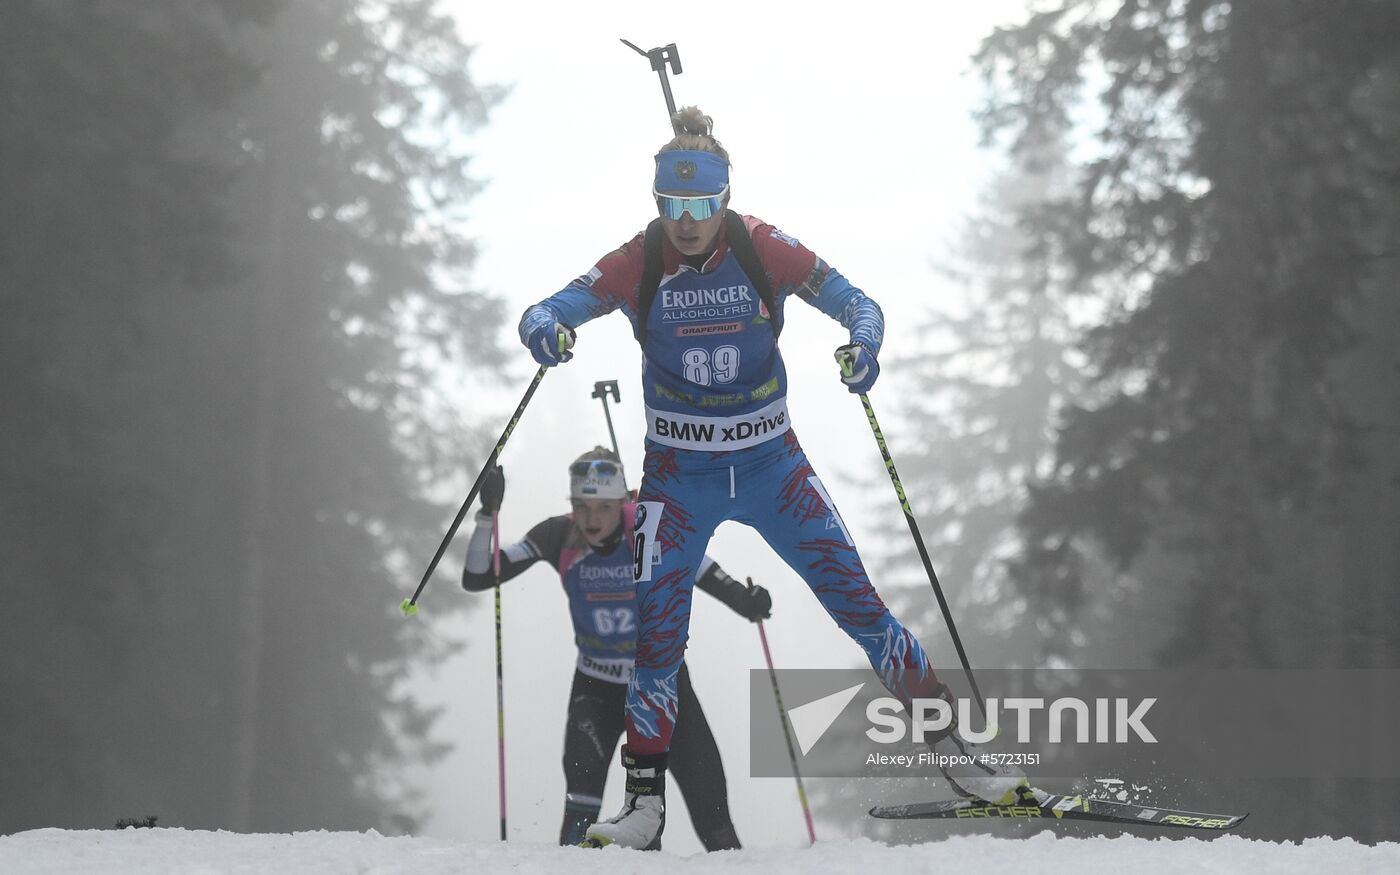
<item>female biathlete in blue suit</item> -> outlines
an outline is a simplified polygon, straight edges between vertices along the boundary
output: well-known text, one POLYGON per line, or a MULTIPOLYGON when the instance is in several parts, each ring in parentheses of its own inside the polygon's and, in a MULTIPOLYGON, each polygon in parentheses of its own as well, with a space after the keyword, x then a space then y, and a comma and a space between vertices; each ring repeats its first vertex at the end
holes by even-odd
MULTIPOLYGON (((524 539, 501 549, 500 581, 508 581, 542 559, 558 571, 569 603, 578 654, 568 709, 563 758, 567 793, 559 841, 566 846, 582 842, 585 828, 598 819, 609 762, 624 728, 625 695, 633 667, 637 628, 637 601, 630 547, 636 510, 626 489, 623 469, 612 452, 599 446, 570 465, 571 514, 552 517, 532 527, 524 539)), ((694 829, 707 852, 741 847, 728 810, 725 774, 716 744, 683 663, 674 677, 676 695, 686 715, 675 727, 671 768, 686 799, 694 829)), ((494 587, 490 514, 500 508, 505 488, 503 471, 498 467, 489 472, 481 490, 482 506, 468 548, 462 586, 471 592, 494 587)), ((768 618, 772 598, 761 586, 746 588, 706 557, 698 567, 697 585, 749 620, 768 618)))
MULTIPOLYGON (((710 134, 711 120, 690 106, 673 118, 679 132, 655 157, 654 197, 660 216, 650 226, 557 293, 526 310, 518 327, 521 339, 542 366, 569 360, 574 327, 621 308, 641 343, 647 436, 634 558, 640 616, 635 668, 626 696, 628 795, 621 814, 586 830, 593 843, 645 848, 655 845, 664 826, 664 777, 678 709, 677 679, 687 638, 692 583, 714 529, 727 519, 754 527, 807 584, 836 623, 861 646, 887 689, 909 707, 913 698, 952 697, 934 672, 919 641, 889 613, 871 584, 848 530, 798 442, 786 408, 787 379, 777 342, 786 304, 793 295, 843 324, 851 342, 837 351, 852 360, 851 374, 841 377, 852 393, 867 393, 878 376, 884 317, 876 303, 798 241, 758 219, 729 212, 729 156, 710 134)), ((1018 770, 1000 765, 976 765, 945 774, 960 793, 995 802, 1019 801, 1033 793, 1018 770)), ((977 754, 950 728, 932 744, 943 760, 977 754)))

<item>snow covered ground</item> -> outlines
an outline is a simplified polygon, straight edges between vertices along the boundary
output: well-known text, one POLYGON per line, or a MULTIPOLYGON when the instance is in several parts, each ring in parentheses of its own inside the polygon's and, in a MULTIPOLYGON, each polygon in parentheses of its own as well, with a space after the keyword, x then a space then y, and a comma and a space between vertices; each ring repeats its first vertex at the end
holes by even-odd
POLYGON ((687 856, 606 849, 597 851, 532 844, 389 837, 373 833, 242 834, 171 829, 138 829, 95 831, 44 829, 0 837, 0 872, 6 875, 102 873, 106 875, 211 875, 215 873, 266 873, 390 875, 397 873, 432 875, 505 871, 546 875, 610 875, 677 870, 688 872, 840 873, 991 872, 1035 871, 1088 873, 1129 872, 1160 873, 1391 873, 1400 872, 1400 844, 1392 843, 1369 847, 1350 840, 1314 839, 1295 846, 1225 836, 1213 840, 1123 837, 1092 839, 1058 838, 1045 832, 1021 841, 968 836, 915 846, 888 846, 865 840, 823 842, 812 848, 756 849, 687 856))

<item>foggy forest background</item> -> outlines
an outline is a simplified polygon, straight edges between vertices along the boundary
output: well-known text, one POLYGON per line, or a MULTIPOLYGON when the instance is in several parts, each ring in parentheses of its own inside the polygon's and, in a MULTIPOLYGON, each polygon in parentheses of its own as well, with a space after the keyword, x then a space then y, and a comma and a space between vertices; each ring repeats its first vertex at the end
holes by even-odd
MULTIPOLYGON (((502 91, 468 76, 471 33, 423 0, 10 0, 0 27, 0 687, 0 830, 108 826, 132 797, 156 801, 167 825, 269 832, 321 828, 412 832, 425 818, 423 795, 402 776, 445 753, 432 713, 402 689, 410 666, 446 659, 442 643, 395 619, 395 595, 410 591, 507 410, 460 409, 442 394, 443 373, 493 374, 515 315, 471 285, 472 242, 456 231, 477 187, 460 135, 485 124, 502 91)), ((929 260, 958 281, 964 300, 929 304, 922 349, 891 350, 884 367, 912 390, 887 397, 881 412, 909 436, 898 462, 941 577, 963 582, 954 608, 971 651, 1000 666, 1228 668, 1390 668, 1400 664, 1400 16, 1391 0, 1066 1, 988 34, 974 63, 987 82, 979 123, 1006 166, 952 247, 930 239, 929 260)), ((1274 782, 1250 792, 1327 800, 1308 820, 1276 818, 1251 834, 1279 839, 1321 834, 1400 839, 1400 781, 1274 782)), ((888 543, 867 545, 890 605, 913 627, 938 623, 921 568, 893 515, 888 543)))

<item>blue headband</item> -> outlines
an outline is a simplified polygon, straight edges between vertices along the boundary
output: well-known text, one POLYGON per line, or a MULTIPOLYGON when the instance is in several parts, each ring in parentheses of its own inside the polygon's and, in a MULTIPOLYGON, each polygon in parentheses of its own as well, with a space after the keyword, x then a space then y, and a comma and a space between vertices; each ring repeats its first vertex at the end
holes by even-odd
POLYGON ((654 187, 657 192, 684 191, 713 195, 719 195, 729 183, 728 162, 715 153, 699 151, 675 150, 662 152, 655 155, 656 167, 654 187))

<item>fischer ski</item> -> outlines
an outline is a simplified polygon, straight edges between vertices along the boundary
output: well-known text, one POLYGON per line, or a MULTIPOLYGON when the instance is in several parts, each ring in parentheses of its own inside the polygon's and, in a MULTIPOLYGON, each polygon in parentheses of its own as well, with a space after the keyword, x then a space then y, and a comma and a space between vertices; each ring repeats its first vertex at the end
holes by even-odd
POLYGON ((991 805, 981 801, 962 799, 874 807, 868 812, 873 817, 885 819, 1035 819, 1071 820, 1170 827, 1216 831, 1230 830, 1244 821, 1248 813, 1237 815, 1206 813, 1111 801, 1083 796, 1052 795, 1041 804, 991 805))

